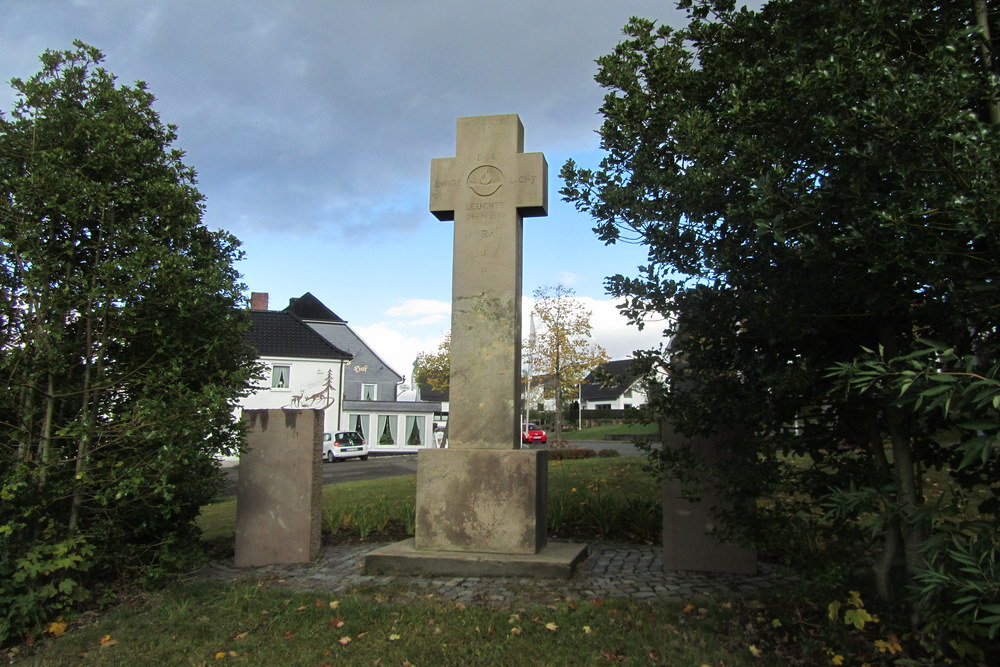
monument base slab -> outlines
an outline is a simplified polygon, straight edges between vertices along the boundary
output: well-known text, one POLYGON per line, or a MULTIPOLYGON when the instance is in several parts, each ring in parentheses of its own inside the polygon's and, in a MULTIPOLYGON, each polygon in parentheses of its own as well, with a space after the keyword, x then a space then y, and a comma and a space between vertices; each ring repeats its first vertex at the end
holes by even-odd
POLYGON ((388 575, 482 577, 521 577, 563 579, 571 577, 577 565, 588 557, 588 546, 582 543, 550 542, 536 554, 506 554, 461 552, 417 549, 413 538, 382 547, 371 552, 364 558, 364 574, 369 575, 388 575))
POLYGON ((415 547, 420 550, 507 554, 536 554, 546 545, 547 481, 547 451, 474 449, 432 449, 419 451, 416 497, 415 547))

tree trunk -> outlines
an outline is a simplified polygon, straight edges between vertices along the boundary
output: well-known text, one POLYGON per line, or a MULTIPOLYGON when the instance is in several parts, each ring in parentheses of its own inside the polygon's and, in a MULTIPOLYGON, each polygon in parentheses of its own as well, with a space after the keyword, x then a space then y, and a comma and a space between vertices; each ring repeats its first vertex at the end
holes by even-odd
MULTIPOLYGON (((907 418, 902 408, 890 405, 885 408, 885 420, 892 449, 893 476, 897 489, 898 518, 902 541, 906 583, 912 583, 913 577, 924 562, 922 550, 927 538, 926 525, 915 518, 922 505, 919 462, 914 458, 907 418)), ((888 358, 898 357, 900 347, 893 328, 884 323, 880 328, 880 340, 888 358)), ((911 620, 915 623, 919 621, 915 607, 911 612, 911 620)))
MULTIPOLYGON (((976 16, 976 23, 982 33, 982 39, 980 47, 984 65, 988 73, 994 73, 994 69, 992 49, 992 38, 989 23, 989 16, 987 0, 974 0, 974 4, 976 16)), ((1000 99, 994 97, 987 101, 989 109, 991 124, 995 125, 1000 124, 1000 99)))
POLYGON ((51 436, 53 425, 53 418, 55 405, 54 386, 54 379, 53 375, 50 371, 47 375, 47 383, 45 401, 45 414, 42 425, 42 430, 39 443, 40 455, 39 486, 43 487, 47 484, 48 468, 51 456, 51 436))
MULTIPOLYGON (((887 600, 894 598, 890 584, 892 569, 898 554, 901 537, 901 529, 899 517, 894 514, 887 522, 882 538, 883 548, 881 556, 872 566, 877 592, 882 599, 887 600)), ((879 484, 883 486, 890 483, 894 478, 892 467, 886 456, 885 444, 878 417, 878 410, 873 404, 866 408, 866 421, 867 439, 879 476, 879 484)))

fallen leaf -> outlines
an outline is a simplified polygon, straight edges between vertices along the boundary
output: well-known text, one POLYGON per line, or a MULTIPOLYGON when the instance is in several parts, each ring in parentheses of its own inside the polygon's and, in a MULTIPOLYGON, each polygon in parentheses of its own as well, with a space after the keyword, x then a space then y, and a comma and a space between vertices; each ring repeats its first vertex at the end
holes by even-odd
POLYGON ((516 614, 511 614, 509 618, 508 619, 508 623, 512 624, 516 623, 520 621, 520 615, 515 613, 516 614))
POLYGON ((296 611, 301 611, 307 609, 308 607, 307 605, 303 605, 297 608, 296 607, 296 611))
POLYGON ((511 628, 511 634, 518 636, 522 634, 522 631, 520 627, 515 626, 511 628))
POLYGON ((439 627, 435 627, 435 628, 432 632, 433 635, 438 635, 443 634, 443 630, 439 627))
POLYGON ((759 648, 752 644, 748 648, 750 653, 756 658, 760 658, 762 656, 762 652, 759 648))
POLYGON ((293 639, 295 636, 294 632, 290 631, 286 631, 284 634, 284 638, 287 640, 293 639))
POLYGON ((330 621, 329 624, 331 627, 339 629, 345 625, 345 621, 339 618, 337 618, 330 621))
POLYGON ((356 639, 358 639, 362 638, 368 634, 367 632, 363 632, 356 635, 355 636, 356 639))
POLYGON ((111 638, 111 635, 104 635, 100 640, 100 647, 106 647, 114 645, 118 643, 118 641, 111 638))
POLYGON ((352 640, 351 637, 347 636, 342 636, 338 641, 338 643, 345 646, 349 644, 352 640))
POLYGON ((234 639, 239 640, 246 638, 250 632, 246 631, 248 632, 243 632, 238 634, 233 637, 234 639))
POLYGON ((465 604, 459 601, 455 603, 455 609, 459 611, 463 611, 467 608, 465 604))
POLYGON ((549 622, 545 624, 545 628, 550 631, 554 631, 552 632, 559 630, 558 625, 553 622, 549 622))
POLYGON ((583 632, 586 634, 591 634, 592 632, 592 628, 589 626, 583 626, 583 632))
POLYGON ((202 616, 198 618, 199 623, 200 622, 209 622, 211 619, 207 616, 202 616))
POLYGON ((695 610, 695 608, 692 604, 688 604, 682 609, 682 613, 689 614, 695 610))
POLYGON ((335 601, 330 601, 328 605, 330 609, 336 609, 338 608, 340 604, 339 600, 333 600, 335 601))
POLYGON ((382 658, 376 658, 373 662, 374 667, 378 667, 380 666, 382 662, 382 658))
POLYGON ((390 642, 391 641, 398 641, 402 637, 398 634, 390 634, 388 638, 390 642))
POLYGON ((60 621, 53 621, 47 627, 45 631, 57 637, 62 636, 65 632, 67 628, 67 623, 60 621))
POLYGON ((592 601, 593 605, 597 607, 601 607, 604 603, 603 599, 598 598, 594 598, 592 601))
POLYGON ((215 653, 213 657, 214 657, 215 660, 219 660, 224 658, 228 655, 225 652, 221 651, 215 653))
POLYGON ((317 599, 315 602, 315 607, 320 608, 324 606, 325 606, 325 602, 322 600, 317 599))

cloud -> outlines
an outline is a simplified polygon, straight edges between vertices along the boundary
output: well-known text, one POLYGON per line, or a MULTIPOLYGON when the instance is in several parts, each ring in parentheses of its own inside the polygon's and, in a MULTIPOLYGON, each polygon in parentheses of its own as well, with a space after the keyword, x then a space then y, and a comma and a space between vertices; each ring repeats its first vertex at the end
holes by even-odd
MULTIPOLYGON (((627 359, 631 357, 635 351, 657 349, 668 340, 662 336, 666 323, 656 318, 650 318, 644 322, 642 331, 637 326, 631 325, 617 307, 620 301, 612 299, 597 299, 589 297, 575 297, 573 298, 591 313, 591 341, 605 348, 611 360, 627 359)), ((534 298, 524 298, 522 305, 522 336, 526 340, 529 333, 530 315, 534 305, 534 298)), ((541 326, 536 318, 536 327, 541 326)))
POLYGON ((577 282, 580 277, 576 274, 568 271, 564 271, 559 273, 559 281, 562 285, 566 286, 570 286, 577 282))
POLYGON ((450 318, 451 304, 443 301, 427 299, 410 299, 397 306, 393 306, 386 311, 387 315, 398 318, 408 320, 407 325, 416 326, 446 321, 450 318))
POLYGON ((409 333, 404 329, 394 325, 380 322, 369 326, 352 326, 353 330, 368 344, 370 348, 394 370, 405 377, 405 384, 409 384, 411 379, 413 362, 419 352, 427 352, 436 350, 443 339, 441 335, 422 337, 409 333))
POLYGON ((252 230, 348 238, 371 237, 379 230, 410 231, 430 223, 424 211, 430 158, 454 155, 456 116, 518 112, 526 126, 525 149, 554 153, 595 149, 602 91, 594 81, 595 58, 612 51, 630 14, 670 20, 682 15, 659 0, 630 0, 597 4, 582 13, 574 0, 473 3, 456 0, 416 3, 245 0, 241 3, 217 3, 194 0, 110 0, 91 2, 78 1, 57 12, 41 3, 14 3, 0 30, 0 69, 5 76, 31 76, 43 48, 67 48, 76 36, 106 51, 108 68, 126 84, 140 78, 148 82, 163 121, 179 125, 177 146, 188 151, 187 161, 198 168, 203 189, 210 197, 209 226, 226 228, 240 236, 252 230), (420 204, 387 212, 384 204, 396 197, 420 204))

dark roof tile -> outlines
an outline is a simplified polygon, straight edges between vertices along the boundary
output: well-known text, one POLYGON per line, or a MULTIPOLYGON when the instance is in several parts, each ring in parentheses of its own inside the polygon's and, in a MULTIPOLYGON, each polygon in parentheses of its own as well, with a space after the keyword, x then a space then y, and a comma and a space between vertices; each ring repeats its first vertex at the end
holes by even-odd
POLYGON ((280 311, 249 311, 253 326, 246 336, 258 351, 259 356, 268 356, 323 359, 351 359, 352 355, 332 344, 290 312, 280 311))

